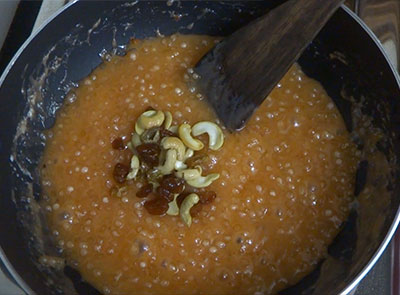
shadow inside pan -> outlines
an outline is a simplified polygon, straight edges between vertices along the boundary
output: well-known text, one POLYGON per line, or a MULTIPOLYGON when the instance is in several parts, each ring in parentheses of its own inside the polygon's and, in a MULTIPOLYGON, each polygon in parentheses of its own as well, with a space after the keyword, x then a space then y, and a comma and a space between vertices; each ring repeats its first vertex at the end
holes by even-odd
POLYGON ((80 295, 101 295, 101 293, 91 285, 83 280, 79 272, 73 268, 69 266, 65 266, 64 269, 64 273, 73 283, 76 292, 80 295))

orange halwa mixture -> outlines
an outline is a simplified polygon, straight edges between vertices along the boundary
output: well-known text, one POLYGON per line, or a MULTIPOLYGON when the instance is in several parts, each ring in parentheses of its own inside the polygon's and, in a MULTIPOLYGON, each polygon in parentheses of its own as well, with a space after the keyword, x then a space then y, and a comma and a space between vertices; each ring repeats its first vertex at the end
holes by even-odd
POLYGON ((47 134, 47 144, 43 159, 42 177, 44 193, 48 198, 46 205, 49 224, 69 263, 80 271, 83 277, 104 294, 135 295, 210 294, 272 294, 297 282, 314 268, 326 254, 327 248, 347 216, 352 198, 357 161, 355 150, 340 114, 319 83, 304 75, 298 65, 294 65, 253 116, 241 132, 231 134, 225 131, 225 142, 220 151, 206 151, 210 156, 205 168, 205 173, 217 172, 222 176, 209 187, 218 197, 194 218, 191 227, 185 226, 179 217, 150 215, 143 207, 144 200, 135 196, 141 184, 132 181, 123 196, 119 198, 110 193, 115 184, 112 174, 115 163, 129 163, 132 151, 113 149, 111 143, 118 137, 129 140, 138 116, 149 107, 171 112, 176 124, 186 122, 192 124, 203 120, 218 121, 201 96, 187 84, 193 65, 217 42, 211 36, 175 35, 140 41, 133 41, 131 50, 123 57, 116 56, 100 66, 82 82, 60 111, 55 125, 47 134))

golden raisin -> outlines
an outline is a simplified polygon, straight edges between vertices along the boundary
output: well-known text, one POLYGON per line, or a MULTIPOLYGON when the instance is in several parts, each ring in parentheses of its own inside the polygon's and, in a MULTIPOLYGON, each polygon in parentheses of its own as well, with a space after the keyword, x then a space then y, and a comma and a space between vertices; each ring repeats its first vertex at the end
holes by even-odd
POLYGON ((157 187, 156 191, 159 196, 165 199, 169 202, 171 202, 173 200, 174 196, 175 195, 171 193, 171 192, 164 188, 160 186, 158 187, 157 187))
POLYGON ((213 191, 200 191, 196 193, 198 194, 200 201, 198 201, 202 204, 208 204, 214 201, 216 197, 216 193, 213 191))
POLYGON ((201 151, 197 153, 197 154, 192 157, 188 159, 187 159, 186 163, 189 167, 193 167, 197 165, 201 165, 209 161, 209 157, 207 154, 203 153, 201 153, 201 151))
POLYGON ((190 209, 190 215, 193 217, 198 216, 202 209, 203 205, 200 203, 196 204, 190 209))
POLYGON ((163 176, 162 181, 161 179, 160 185, 163 189, 173 194, 179 194, 183 192, 185 188, 185 183, 184 179, 180 178, 177 177, 171 174, 169 175, 167 175, 163 176))
POLYGON ((144 198, 148 196, 153 190, 153 185, 148 183, 148 184, 145 185, 140 188, 136 194, 137 197, 140 198, 144 198))
POLYGON ((113 149, 119 150, 123 150, 125 149, 125 145, 121 137, 119 137, 117 138, 112 141, 112 145, 113 149))
POLYGON ((159 164, 159 155, 161 150, 159 145, 155 143, 145 143, 136 147, 136 149, 139 155, 140 160, 144 162, 150 166, 151 168, 159 164))
POLYGON ((160 130, 160 136, 161 138, 166 137, 172 137, 176 136, 176 134, 168 130, 163 128, 163 129, 160 130))
POLYGON ((144 203, 144 206, 147 211, 152 215, 162 215, 166 213, 169 207, 168 205, 168 201, 166 199, 162 198, 154 198, 156 199, 149 200, 144 203))

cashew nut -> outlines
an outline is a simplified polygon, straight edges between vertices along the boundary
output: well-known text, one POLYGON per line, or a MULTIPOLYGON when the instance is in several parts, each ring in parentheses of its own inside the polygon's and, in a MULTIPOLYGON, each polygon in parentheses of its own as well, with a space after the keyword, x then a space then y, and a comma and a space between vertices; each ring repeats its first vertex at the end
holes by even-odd
POLYGON ((201 177, 202 169, 200 166, 197 166, 193 169, 187 169, 179 171, 178 170, 175 174, 177 177, 185 179, 186 181, 195 179, 201 177))
POLYGON ((179 195, 180 194, 175 194, 174 197, 173 201, 169 202, 168 205, 169 207, 166 213, 167 215, 176 216, 179 214, 179 208, 176 200, 179 195))
POLYGON ((223 133, 221 129, 217 124, 207 121, 203 121, 195 124, 192 128, 192 133, 195 137, 202 134, 207 133, 209 137, 209 148, 213 150, 217 150, 221 148, 224 142, 224 138, 223 133))
POLYGON ((192 157, 194 155, 194 151, 192 149, 188 148, 185 153, 185 160, 192 157))
POLYGON ((133 133, 131 140, 133 146, 136 147, 142 144, 141 140, 138 134, 137 133, 133 133))
POLYGON ((136 155, 133 155, 131 159, 130 168, 131 166, 131 171, 129 172, 127 176, 127 180, 131 180, 134 179, 139 171, 140 164, 139 159, 136 155))
POLYGON ((174 125, 175 126, 171 126, 167 129, 170 131, 176 134, 177 132, 178 134, 178 126, 174 125))
POLYGON ((179 170, 177 171, 184 169, 188 168, 187 167, 187 165, 182 161, 176 161, 175 164, 175 170, 179 170))
POLYGON ((192 218, 190 214, 190 209, 199 202, 199 197, 197 194, 193 193, 189 195, 183 200, 183 201, 180 208, 180 215, 184 223, 189 227, 191 226, 192 222, 192 218))
POLYGON ((184 144, 183 143, 179 138, 175 137, 164 137, 161 141, 161 146, 166 150, 172 149, 176 150, 177 154, 177 160, 181 161, 185 160, 184 159, 186 149, 184 144))
POLYGON ((204 146, 204 144, 199 140, 192 137, 191 134, 192 130, 190 125, 188 124, 182 124, 179 126, 178 133, 179 131, 179 136, 184 144, 189 148, 195 151, 197 151, 201 150, 204 146))
POLYGON ((131 141, 130 140, 127 144, 127 148, 133 152, 135 151, 134 147, 131 141))
POLYGON ((188 148, 185 153, 184 160, 182 161, 176 161, 175 166, 175 170, 182 170, 187 168, 187 165, 183 162, 185 161, 189 158, 193 156, 194 155, 194 151, 192 149, 188 148))
POLYGON ((170 128, 172 124, 172 120, 173 120, 171 112, 167 111, 164 112, 165 116, 164 127, 165 129, 169 129, 170 128))
POLYGON ((196 188, 203 188, 208 186, 214 181, 218 179, 220 175, 218 173, 214 173, 206 176, 201 176, 197 178, 188 180, 186 180, 187 183, 192 186, 196 188))
POLYGON ((157 127, 161 126, 164 121, 165 117, 164 113, 161 111, 150 110, 141 114, 138 119, 135 125, 135 130, 137 134, 141 135, 144 131, 144 130, 149 129, 153 127, 157 127))
POLYGON ((169 149, 166 154, 166 159, 163 166, 158 167, 161 173, 161 174, 165 175, 169 174, 174 170, 175 164, 177 157, 177 151, 174 149, 169 149))
POLYGON ((141 140, 138 134, 137 133, 133 133, 131 139, 127 144, 127 146, 131 151, 135 153, 135 148, 140 145, 142 144, 141 140))

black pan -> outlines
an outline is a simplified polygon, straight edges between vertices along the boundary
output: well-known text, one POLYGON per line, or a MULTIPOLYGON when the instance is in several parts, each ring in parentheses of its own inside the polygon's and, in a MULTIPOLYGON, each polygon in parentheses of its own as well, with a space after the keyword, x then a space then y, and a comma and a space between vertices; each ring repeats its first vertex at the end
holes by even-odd
MULTIPOLYGON (((37 263, 37 259, 44 252, 53 255, 60 255, 60 251, 49 236, 42 210, 36 206, 41 197, 37 165, 44 147, 43 130, 53 126, 56 110, 61 106, 67 92, 86 76, 108 56, 107 52, 124 55, 124 46, 132 37, 145 38, 159 33, 167 35, 177 32, 191 34, 228 35, 282 1, 216 2, 161 1, 124 3, 115 1, 97 2, 85 1, 69 5, 23 45, 0 79, 0 181, 1 197, 0 232, 1 258, 8 273, 28 294, 101 294, 81 279, 78 273, 68 266, 60 271, 44 268, 37 263)), ((399 221, 399 153, 400 102, 399 79, 376 40, 364 25, 348 10, 343 7, 332 18, 323 30, 300 58, 299 62, 306 74, 321 82, 340 110, 350 131, 356 123, 351 115, 352 105, 359 103, 363 112, 371 117, 373 126, 381 128, 385 136, 373 148, 385 154, 383 161, 391 164, 378 178, 372 179, 374 185, 384 187, 384 194, 374 195, 365 208, 356 202, 347 222, 343 224, 343 229, 329 248, 329 257, 320 263, 317 269, 298 284, 281 292, 281 294, 347 294, 365 275, 379 257, 390 240, 399 221)), ((356 196, 362 190, 370 172, 376 170, 380 163, 363 161, 357 173, 356 196)), ((354 138, 360 149, 365 144, 361 138, 354 138)))

